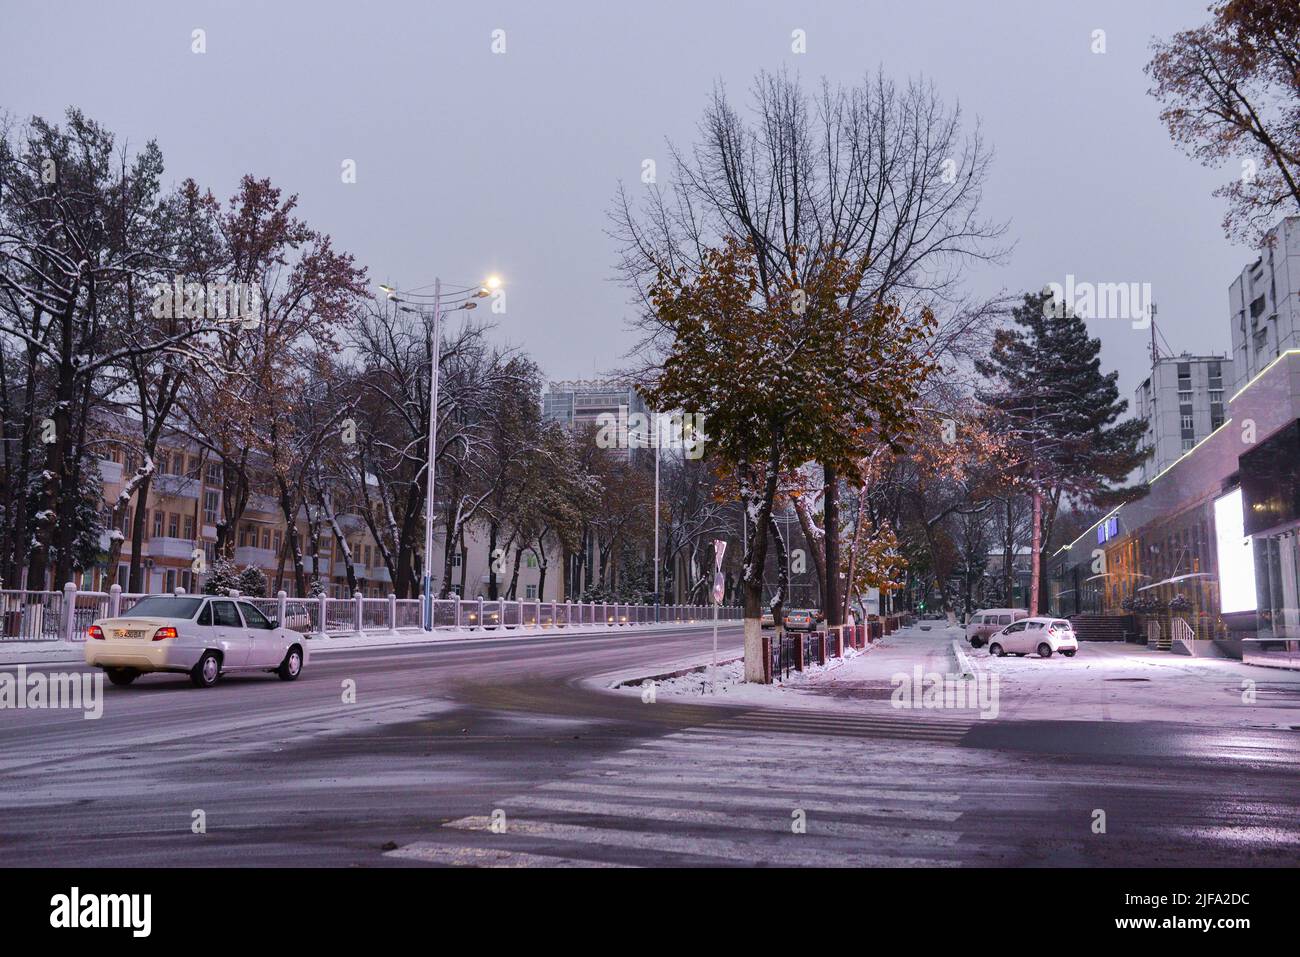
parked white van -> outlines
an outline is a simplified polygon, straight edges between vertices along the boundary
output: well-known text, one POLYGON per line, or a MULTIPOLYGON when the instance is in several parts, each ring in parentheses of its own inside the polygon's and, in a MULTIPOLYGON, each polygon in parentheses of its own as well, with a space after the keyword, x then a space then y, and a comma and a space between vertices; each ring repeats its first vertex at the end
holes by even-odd
POLYGON ((1015 621, 1029 617, 1028 609, 1002 608, 982 609, 974 614, 966 626, 966 637, 971 646, 977 648, 987 643, 988 637, 1015 621))

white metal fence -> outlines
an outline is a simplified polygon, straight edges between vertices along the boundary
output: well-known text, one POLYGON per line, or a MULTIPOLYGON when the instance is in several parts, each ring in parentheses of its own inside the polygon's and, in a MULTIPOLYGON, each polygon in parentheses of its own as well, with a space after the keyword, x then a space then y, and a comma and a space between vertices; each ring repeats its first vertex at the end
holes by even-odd
MULTIPOLYGON (((611 628, 712 621, 712 605, 653 605, 595 602, 563 602, 462 599, 433 599, 433 626, 435 631, 543 630, 603 626, 611 628)), ((0 590, 0 641, 82 641, 90 624, 98 619, 125 615, 145 595, 122 592, 116 584, 107 592, 81 591, 70 583, 61 591, 0 590)), ((413 633, 423 630, 423 599, 365 598, 358 594, 349 599, 322 598, 289 598, 282 592, 275 598, 247 598, 256 608, 285 626, 313 636, 413 633)), ((743 616, 739 606, 721 606, 717 611, 720 620, 738 620, 743 616)))

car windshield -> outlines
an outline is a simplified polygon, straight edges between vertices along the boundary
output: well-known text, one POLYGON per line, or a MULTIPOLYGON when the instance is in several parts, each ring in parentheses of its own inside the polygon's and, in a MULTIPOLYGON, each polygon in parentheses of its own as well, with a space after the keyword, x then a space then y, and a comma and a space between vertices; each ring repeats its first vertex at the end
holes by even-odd
POLYGON ((162 596, 149 596, 139 600, 123 614, 131 616, 188 619, 193 618, 202 603, 202 599, 194 597, 162 596))

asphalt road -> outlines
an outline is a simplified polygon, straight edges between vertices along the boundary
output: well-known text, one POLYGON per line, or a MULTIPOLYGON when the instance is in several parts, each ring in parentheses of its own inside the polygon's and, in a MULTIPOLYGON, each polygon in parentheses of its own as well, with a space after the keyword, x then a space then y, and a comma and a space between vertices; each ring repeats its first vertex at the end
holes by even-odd
MULTIPOLYGON (((183 677, 146 676, 127 689, 105 685, 104 716, 91 722, 78 712, 0 710, 0 866, 463 865, 1126 865, 1293 866, 1300 862, 1300 732, 1186 726, 1161 722, 995 721, 876 709, 856 714, 692 705, 606 694, 582 683, 591 676, 643 665, 646 669, 708 651, 709 631, 695 630, 498 640, 316 655, 298 683, 262 676, 228 678, 212 690, 193 689, 183 677), (342 701, 347 683, 355 683, 355 704, 342 701)), ((737 650, 739 630, 724 629, 724 648, 737 650)))

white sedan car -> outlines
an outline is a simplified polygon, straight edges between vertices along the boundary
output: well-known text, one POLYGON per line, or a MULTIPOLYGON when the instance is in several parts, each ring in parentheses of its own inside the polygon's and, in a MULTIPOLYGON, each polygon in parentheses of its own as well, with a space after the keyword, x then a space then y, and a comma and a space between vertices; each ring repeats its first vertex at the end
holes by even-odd
POLYGON ((1044 659, 1059 651, 1064 657, 1073 657, 1079 648, 1078 640, 1069 621, 1050 617, 1030 617, 1015 622, 989 636, 989 654, 998 657, 1008 654, 1023 656, 1034 652, 1044 659))
POLYGON ((126 615, 98 620, 89 627, 84 651, 87 664, 103 668, 114 685, 128 685, 144 672, 187 673, 197 687, 212 687, 223 673, 243 670, 276 672, 282 680, 296 680, 306 661, 305 641, 300 633, 279 626, 247 601, 218 596, 156 595, 140 599, 126 615))

